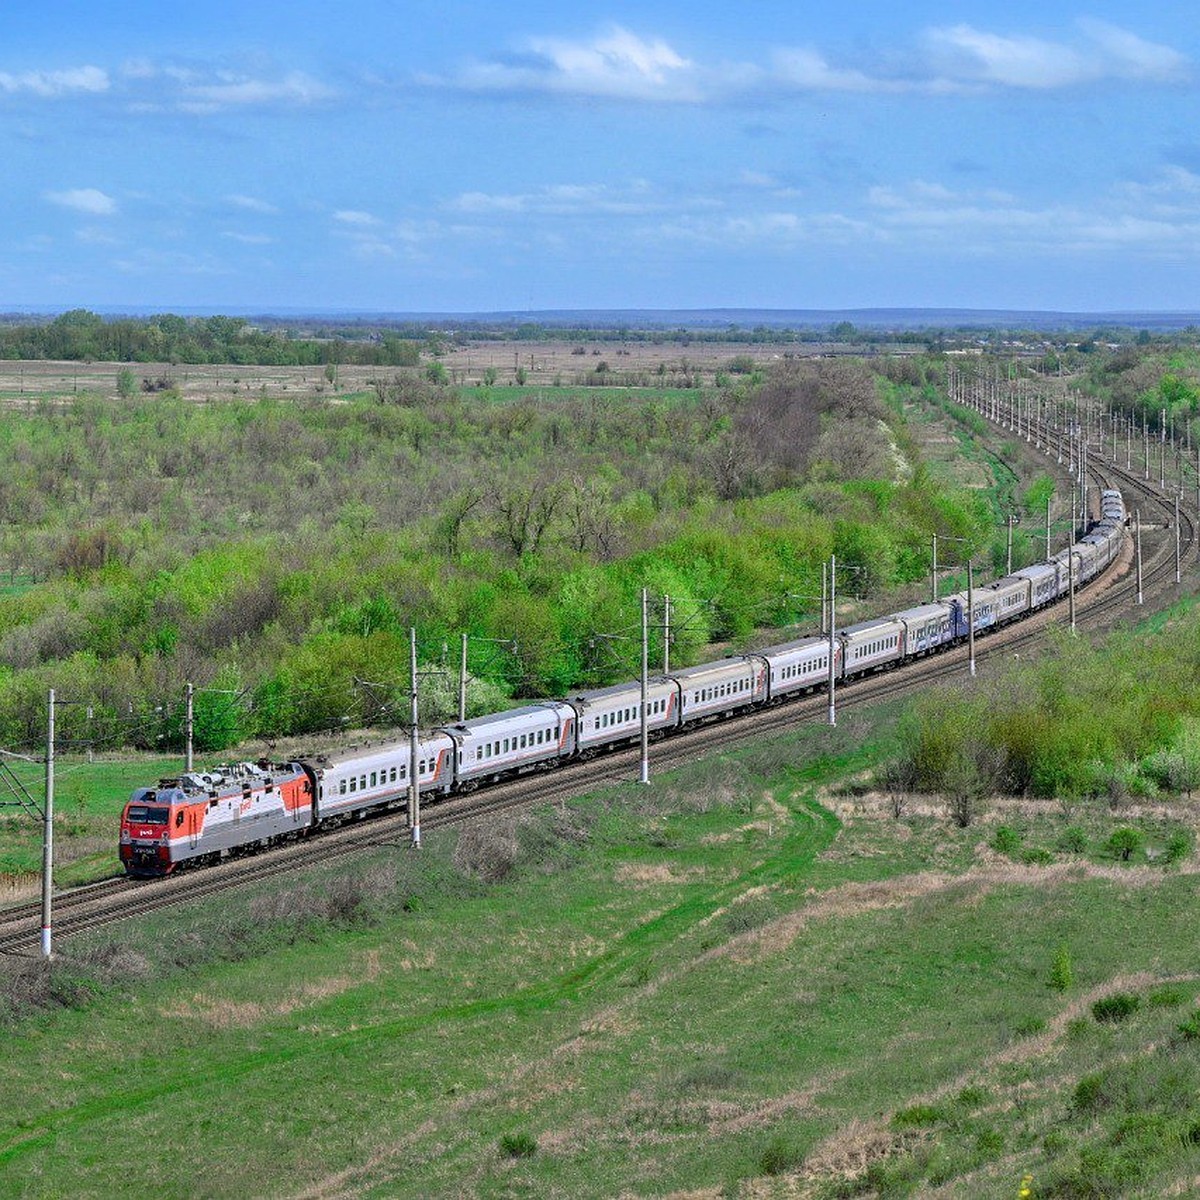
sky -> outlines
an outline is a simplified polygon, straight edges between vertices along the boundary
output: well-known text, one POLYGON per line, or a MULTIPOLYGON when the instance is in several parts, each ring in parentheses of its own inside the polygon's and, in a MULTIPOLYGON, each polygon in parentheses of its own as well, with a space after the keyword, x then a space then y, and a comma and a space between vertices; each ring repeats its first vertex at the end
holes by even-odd
POLYGON ((184 6, 124 0, 5 0, 0 19, 0 308, 134 307, 142 311, 489 312, 569 309, 959 307, 1099 312, 1200 310, 1200 26, 1193 3, 944 3, 624 0, 600 4, 459 0, 192 0, 184 6))

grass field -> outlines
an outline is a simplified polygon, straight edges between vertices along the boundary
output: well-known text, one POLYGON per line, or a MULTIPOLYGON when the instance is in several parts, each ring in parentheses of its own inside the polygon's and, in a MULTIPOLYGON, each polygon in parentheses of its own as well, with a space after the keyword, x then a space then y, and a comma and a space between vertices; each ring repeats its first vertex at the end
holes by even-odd
MULTIPOLYGON (((116 844, 121 809, 135 787, 152 785, 161 777, 175 775, 182 769, 181 759, 143 755, 117 759, 97 759, 90 763, 80 759, 65 759, 58 764, 55 777, 56 885, 61 887, 105 877, 119 871, 116 844)), ((20 760, 10 760, 11 775, 5 779, 0 798, 7 806, 0 809, 0 875, 19 878, 41 870, 42 827, 38 819, 14 805, 19 796, 27 795, 40 807, 45 799, 45 766, 20 760)))
POLYGON ((1200 913, 1190 856, 1167 865, 1160 847, 1195 821, 1191 807, 1167 804, 1119 813, 1005 805, 964 831, 927 803, 900 814, 860 781, 895 726, 892 709, 844 717, 836 731, 818 725, 641 787, 633 783, 512 824, 433 835, 421 856, 387 848, 332 872, 122 929, 99 942, 71 944, 53 971, 10 969, 5 986, 41 1005, 15 1022, 0 1076, 9 1101, 0 1120, 0 1174, 10 1195, 313 1196, 1014 1196, 1028 1172, 1034 1196, 1158 1195, 1200 1170, 1200 1042, 1190 1034, 1197 986, 1193 928, 1200 913), (1141 826, 1146 849, 1126 866, 1104 849, 1115 823, 1141 826), (1114 992, 1130 997, 1094 1015, 1092 1005, 1114 992))

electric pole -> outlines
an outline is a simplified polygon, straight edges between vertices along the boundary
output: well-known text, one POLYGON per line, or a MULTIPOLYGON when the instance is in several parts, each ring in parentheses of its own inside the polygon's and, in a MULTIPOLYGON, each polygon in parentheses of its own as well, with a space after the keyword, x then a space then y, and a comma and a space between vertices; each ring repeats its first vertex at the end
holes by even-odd
POLYGON ((416 632, 415 627, 410 627, 410 648, 411 706, 409 810, 409 821, 411 833, 411 845, 413 849, 420 849, 420 817, 419 744, 418 682, 416 632))
POLYGON ((830 564, 829 655, 828 725, 832 727, 836 725, 835 679, 836 641, 835 627, 836 623, 836 555, 831 555, 830 564))
POLYGON ((649 659, 648 646, 648 591, 643 587, 641 595, 641 658, 640 681, 641 700, 640 707, 640 746, 641 752, 640 783, 649 784, 648 733, 648 663, 649 659))
POLYGON ((43 814, 44 825, 41 920, 41 952, 44 958, 50 958, 52 953, 53 829, 54 795, 55 689, 48 689, 47 750, 45 768, 45 798, 43 814))
POLYGON ((186 686, 185 739, 185 771, 192 772, 194 763, 194 685, 189 682, 186 686))

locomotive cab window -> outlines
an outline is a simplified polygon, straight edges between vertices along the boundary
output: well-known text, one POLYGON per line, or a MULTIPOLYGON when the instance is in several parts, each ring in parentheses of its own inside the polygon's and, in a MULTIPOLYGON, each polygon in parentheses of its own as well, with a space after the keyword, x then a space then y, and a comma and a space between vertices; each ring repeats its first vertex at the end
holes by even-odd
POLYGON ((128 812, 128 819, 130 823, 154 825, 166 825, 169 817, 169 812, 168 808, 150 807, 142 805, 131 805, 128 812))

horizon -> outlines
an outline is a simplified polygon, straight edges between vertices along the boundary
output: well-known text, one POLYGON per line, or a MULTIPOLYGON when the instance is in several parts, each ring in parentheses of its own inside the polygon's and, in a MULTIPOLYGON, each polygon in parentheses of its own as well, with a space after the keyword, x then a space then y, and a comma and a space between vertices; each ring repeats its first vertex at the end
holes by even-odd
POLYGON ((243 306, 210 307, 166 306, 0 306, 0 324, 22 318, 52 320, 69 312, 89 312, 103 319, 150 320, 158 316, 171 315, 194 319, 223 316, 252 321, 290 322, 340 321, 386 324, 436 324, 452 322, 483 326, 543 325, 549 328, 603 328, 620 325, 651 329, 684 328, 695 333, 719 328, 750 332, 756 327, 821 329, 845 322, 864 330, 938 331, 953 328, 992 329, 1015 325, 1048 331, 1097 327, 1178 331, 1200 325, 1200 310, 1063 311, 1047 309, 876 307, 834 309, 744 308, 593 308, 493 311, 397 311, 358 309, 277 308, 269 311, 243 306))

